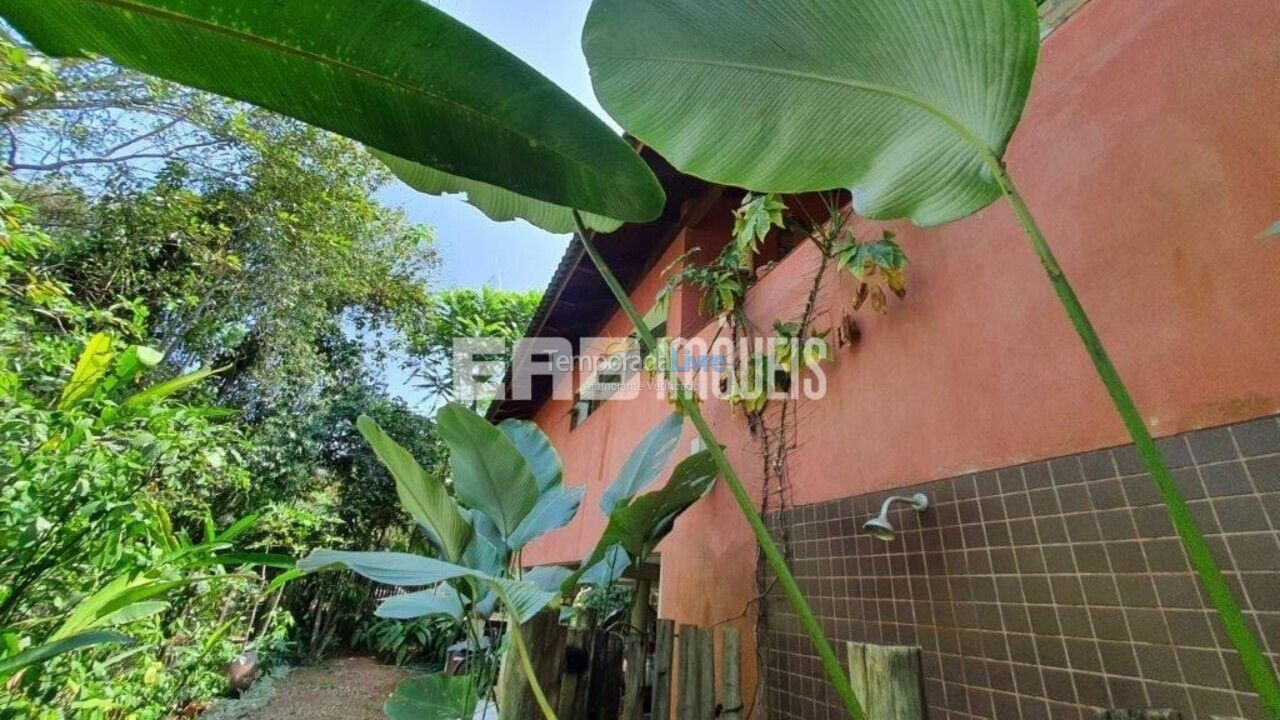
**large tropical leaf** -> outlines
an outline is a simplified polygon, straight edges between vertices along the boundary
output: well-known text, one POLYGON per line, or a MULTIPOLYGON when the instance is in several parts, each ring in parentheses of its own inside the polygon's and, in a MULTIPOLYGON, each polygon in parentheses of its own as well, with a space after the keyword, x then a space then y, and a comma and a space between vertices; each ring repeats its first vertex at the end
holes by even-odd
POLYGON ((121 405, 121 409, 125 411, 139 410, 184 390, 203 381, 217 371, 211 368, 202 368, 147 388, 127 398, 121 405))
POLYGON ((595 563, 587 566, 584 572, 578 579, 581 584, 594 585, 606 585, 613 582, 623 575, 632 562, 631 558, 620 545, 616 545, 601 555, 595 563))
POLYGON ((374 613, 379 617, 397 619, 408 619, 433 615, 443 615, 459 619, 463 617, 464 610, 462 602, 456 589, 444 582, 430 589, 393 596, 383 601, 374 613))
POLYGON ((561 462, 557 452, 545 434, 534 422, 526 420, 508 419, 500 423, 498 427, 524 456, 537 481, 539 490, 543 491, 561 484, 563 479, 563 471, 561 462))
POLYGON ((548 591, 554 591, 559 590, 563 582, 574 574, 570 568, 556 565, 534 567, 523 575, 523 580, 548 591))
POLYGON ((318 549, 298 562, 298 567, 307 572, 318 572, 345 567, 375 582, 398 586, 418 586, 433 585, 450 580, 467 578, 480 582, 497 595, 512 615, 526 620, 551 603, 557 596, 530 583, 492 575, 459 565, 421 556, 395 552, 359 552, 318 549))
POLYGON ((584 486, 567 487, 557 486, 544 492, 532 510, 525 517, 507 540, 508 547, 512 550, 518 550, 534 540, 551 531, 563 527, 571 521, 578 511, 586 490, 584 486))
POLYGON ((369 579, 382 584, 405 587, 433 585, 443 581, 472 575, 477 573, 468 568, 432 558, 402 552, 363 552, 316 549, 298 562, 297 567, 307 572, 315 572, 345 567, 369 579))
POLYGON ((600 501, 600 508, 605 515, 609 515, 618 506, 631 498, 650 484, 668 463, 682 432, 683 416, 677 413, 673 413, 649 431, 631 453, 612 484, 607 488, 600 501))
POLYGON ((110 335, 99 333, 90 337, 76 364, 71 377, 63 388, 57 409, 66 410, 91 393, 105 376, 113 356, 110 335))
POLYGON ((363 0, 359 2, 318 2, 305 0, 0 0, 0 14, 42 51, 59 56, 105 55, 118 63, 143 72, 259 105, 363 142, 368 146, 453 174, 494 184, 533 198, 630 221, 647 221, 662 212, 663 192, 647 166, 623 140, 557 86, 499 46, 422 0, 363 0))
POLYGON ((134 641, 129 637, 114 631, 97 630, 72 635, 29 649, 7 658, 0 659, 0 679, 24 668, 40 663, 58 655, 91 646, 103 644, 129 644, 134 641))
POLYGON ((478 696, 472 676, 468 675, 447 676, 442 674, 429 674, 408 677, 398 684, 394 693, 384 704, 384 713, 392 720, 471 720, 478 703, 478 696))
POLYGON ((667 483, 661 489, 636 497, 627 504, 616 509, 611 515, 602 542, 611 538, 619 543, 636 562, 644 562, 649 552, 671 531, 676 517, 711 490, 717 473, 717 468, 709 452, 704 450, 687 457, 677 465, 667 483))
POLYGON ((505 540, 491 520, 483 513, 467 510, 468 515, 476 531, 463 556, 462 564, 473 569, 492 574, 499 574, 508 566, 509 554, 505 540))
POLYGON ((165 594, 174 589, 208 580, 210 576, 192 575, 176 579, 168 579, 148 574, 138 575, 120 575, 78 603, 59 627, 49 636, 49 640, 61 640, 108 624, 115 613, 137 604, 165 594))
POLYGON ((1039 48, 1039 28, 1033 0, 594 0, 582 38, 598 98, 620 124, 683 171, 713 181, 764 191, 789 192, 849 188, 857 211, 872 218, 909 218, 921 225, 939 224, 976 212, 1000 195, 993 173, 1023 110, 1039 48))
MULTIPOLYGON (((522 219, 537 227, 552 233, 568 233, 575 230, 572 209, 532 198, 486 183, 451 174, 375 150, 370 151, 380 160, 402 181, 414 189, 431 195, 464 194, 468 203, 477 208, 490 219, 500 222, 522 219)), ((612 232, 622 225, 621 221, 586 212, 582 217, 587 227, 605 233, 612 232)))
POLYGON ((638 564, 644 563, 654 548, 673 528, 675 519, 711 490, 717 474, 717 469, 709 451, 703 450, 684 459, 677 465, 667 483, 661 489, 639 496, 615 508, 610 515, 605 529, 596 546, 583 562, 579 571, 565 580, 561 591, 566 593, 577 583, 589 584, 601 576, 614 578, 625 568, 617 566, 620 558, 638 564))
POLYGON ((524 518, 532 510, 538 499, 538 486, 528 463, 520 452, 502 431, 472 411, 454 402, 442 407, 437 416, 437 428, 441 437, 449 447, 454 491, 462 503, 487 515, 504 538, 509 538, 524 518))
POLYGON ((403 508, 426 529, 431 540, 440 547, 446 559, 455 562, 460 559, 472 536, 472 528, 441 480, 425 472, 409 451, 384 432, 371 418, 361 415, 357 421, 357 427, 382 463, 394 478, 397 494, 403 508))

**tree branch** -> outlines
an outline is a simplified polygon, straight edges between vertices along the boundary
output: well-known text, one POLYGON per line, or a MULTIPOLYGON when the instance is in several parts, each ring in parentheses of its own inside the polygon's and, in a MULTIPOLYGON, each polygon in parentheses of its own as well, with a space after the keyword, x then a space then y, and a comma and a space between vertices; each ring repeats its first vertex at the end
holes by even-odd
MULTIPOLYGON (((223 140, 215 139, 206 141, 188 144, 176 147, 167 152, 157 153, 139 153, 115 158, 109 157, 80 158, 45 164, 11 164, 13 170, 33 172, 56 172, 73 166, 96 165, 122 163, 148 159, 166 159, 184 151, 223 144, 223 140)), ((127 147, 132 141, 123 145, 127 147)))

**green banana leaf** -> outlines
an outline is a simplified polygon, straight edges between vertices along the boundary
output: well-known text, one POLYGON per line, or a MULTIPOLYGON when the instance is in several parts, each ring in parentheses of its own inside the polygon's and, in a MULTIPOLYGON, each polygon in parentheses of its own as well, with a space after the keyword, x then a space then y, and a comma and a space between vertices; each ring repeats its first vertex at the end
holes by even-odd
POLYGON ((714 484, 717 469, 709 452, 705 450, 685 458, 673 471, 670 479, 663 488, 637 497, 625 505, 616 508, 611 515, 601 543, 612 541, 621 545, 635 562, 643 563, 654 547, 672 530, 676 517, 708 493, 714 484))
POLYGON ((586 491, 585 486, 566 487, 558 486, 549 489, 542 494, 533 508, 523 519, 506 541, 508 547, 515 552, 550 531, 563 527, 569 523, 577 513, 586 491))
POLYGON ((0 0, 0 15, 44 53, 65 57, 105 56, 135 70, 258 105, 354 139, 384 152, 456 175, 496 185, 539 200, 630 221, 647 221, 661 213, 664 197, 657 179, 625 141, 557 86, 487 38, 422 0, 368 0, 340 3, 311 0, 0 0))
POLYGON ((450 403, 441 408, 437 415, 437 428, 440 436, 449 448, 454 492, 463 504, 488 516, 503 538, 509 539, 520 523, 534 507, 538 499, 538 486, 528 462, 502 431, 474 412, 456 403, 450 403))
POLYGON ((641 440, 629 456, 613 482, 605 491, 598 506, 606 516, 612 513, 615 507, 629 500, 651 483, 668 463, 679 439, 683 428, 683 415, 673 413, 652 428, 641 440))
POLYGON ((382 602, 375 611, 375 616, 396 619, 409 619, 433 615, 443 615, 459 619, 463 618, 464 610, 462 602, 456 590, 448 584, 442 583, 433 588, 390 597, 382 602))
POLYGON ((426 586, 456 579, 468 578, 480 582, 497 595, 509 612, 523 622, 556 600, 556 594, 546 591, 531 583, 495 576, 465 567, 431 558, 398 552, 359 552, 318 549, 298 562, 298 568, 308 572, 328 571, 345 567, 375 582, 397 586, 426 586))
POLYGON ((684 172, 719 183, 776 193, 849 188, 858 213, 877 219, 908 218, 921 225, 942 224, 978 211, 1001 195, 994 173, 1023 110, 1040 47, 1036 4, 1026 0, 594 0, 584 29, 583 42, 596 93, 605 108, 624 128, 684 172))
POLYGON ((473 678, 468 675, 448 676, 441 674, 428 674, 409 677, 401 681, 393 694, 384 705, 384 714, 392 720, 471 720, 478 704, 478 697, 473 678))
POLYGON ((561 462, 557 452, 545 434, 534 422, 527 420, 508 419, 498 424, 499 428, 525 458, 538 484, 539 491, 544 491, 563 482, 563 471, 561 462))
POLYGON ((210 368, 202 368, 147 388, 127 398, 121 405, 121 410, 126 412, 140 409, 173 395, 201 382, 218 371, 210 368))
POLYGON ((667 483, 660 489, 631 499, 616 507, 609 516, 606 527, 596 546, 577 571, 562 582, 562 592, 567 594, 574 585, 589 582, 583 578, 603 572, 620 572, 624 569, 612 565, 619 558, 625 558, 638 565, 644 563, 657 544, 671 532, 677 517, 710 491, 716 478, 717 468, 709 452, 704 450, 687 457, 677 465, 667 483))
MULTIPOLYGON (((574 232, 575 226, 571 208, 542 201, 490 184, 455 175, 371 149, 371 153, 405 184, 417 191, 433 195, 464 194, 467 202, 493 221, 502 222, 520 219, 549 232, 559 234, 574 232)), ((587 228, 610 234, 621 226, 621 221, 591 213, 586 213, 582 217, 587 228)))
POLYGON ((120 575, 97 591, 80 601, 49 639, 60 640, 108 624, 110 618, 122 610, 136 604, 167 593, 171 590, 209 580, 211 576, 194 575, 172 580, 145 574, 136 576, 120 575))
POLYGON ((419 523, 428 530, 428 535, 444 554, 446 559, 455 562, 459 560, 471 539, 473 529, 441 480, 427 473, 406 449, 389 436, 370 417, 361 415, 357 420, 357 428, 393 477, 401 506, 419 523))
POLYGON ((0 678, 6 677, 27 667, 38 664, 62 654, 91 646, 105 644, 130 644, 134 641, 129 637, 118 632, 99 630, 76 634, 53 641, 0 660, 0 678))

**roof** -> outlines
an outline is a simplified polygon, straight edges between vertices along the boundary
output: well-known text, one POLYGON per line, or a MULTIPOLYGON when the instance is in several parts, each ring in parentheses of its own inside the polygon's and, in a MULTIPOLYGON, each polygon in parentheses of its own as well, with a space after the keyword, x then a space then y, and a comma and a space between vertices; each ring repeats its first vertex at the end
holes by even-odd
MULTIPOLYGON (((630 291, 650 270, 702 203, 697 202, 710 192, 718 192, 719 187, 681 173, 650 149, 642 147, 639 152, 666 190, 666 204, 661 215, 653 221, 639 224, 625 224, 615 232, 595 236, 595 244, 620 283, 630 291)), ((575 235, 570 242, 525 333, 526 337, 564 337, 576 348, 581 338, 592 336, 617 310, 618 304, 585 252, 580 239, 575 235)), ((487 415, 493 423, 509 418, 529 418, 552 393, 550 378, 536 375, 533 382, 533 397, 529 400, 498 400, 489 407, 487 415)), ((512 369, 508 369, 503 385, 509 388, 512 369)))

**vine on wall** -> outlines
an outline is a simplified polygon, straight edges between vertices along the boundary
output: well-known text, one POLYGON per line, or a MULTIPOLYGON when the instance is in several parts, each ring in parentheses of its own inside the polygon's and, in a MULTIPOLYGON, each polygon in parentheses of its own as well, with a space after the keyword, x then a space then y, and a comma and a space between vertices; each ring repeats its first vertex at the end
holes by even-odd
MULTIPOLYGON (((791 501, 790 452, 799 446, 796 394, 788 391, 801 374, 835 359, 834 349, 852 347, 862 340, 855 314, 867 306, 878 315, 888 313, 890 295, 905 298, 907 257, 890 231, 871 241, 860 241, 852 226, 852 209, 838 193, 818 193, 816 209, 812 199, 792 196, 787 202, 778 194, 748 194, 734 213, 733 239, 716 258, 702 265, 688 262, 701 249, 691 248, 663 271, 670 276, 657 297, 658 312, 667 313, 673 291, 682 286, 700 293, 699 310, 703 316, 720 318, 720 326, 712 343, 727 332, 732 355, 720 380, 722 398, 743 414, 761 459, 762 485, 761 515, 780 517, 791 501), (774 261, 757 266, 757 257, 773 232, 811 241, 818 252, 818 260, 809 277, 804 305, 796 317, 774 317, 767 334, 749 316, 744 305, 748 291, 778 263, 774 261), (819 299, 832 270, 848 272, 858 283, 850 302, 819 312, 819 299)), ((762 638, 768 627, 767 603, 759 602, 773 590, 760 561, 756 595, 737 617, 757 607, 757 652, 763 652, 762 638)), ((777 526, 778 544, 790 563, 790 529, 782 521, 777 526)), ((646 360, 646 369, 653 370, 671 354, 665 342, 662 349, 646 360)))

